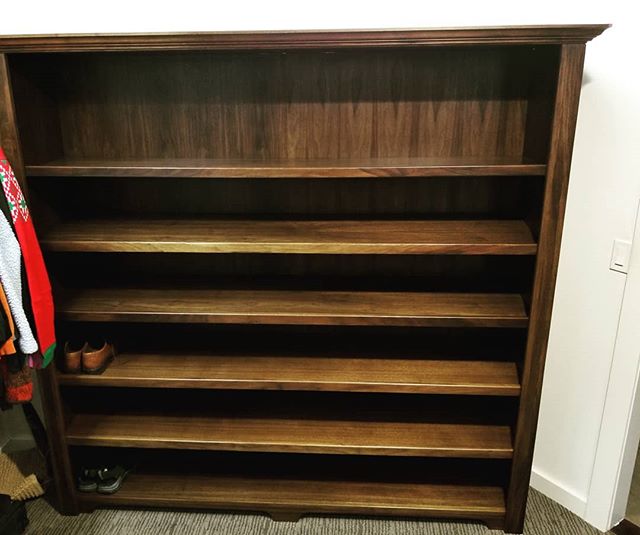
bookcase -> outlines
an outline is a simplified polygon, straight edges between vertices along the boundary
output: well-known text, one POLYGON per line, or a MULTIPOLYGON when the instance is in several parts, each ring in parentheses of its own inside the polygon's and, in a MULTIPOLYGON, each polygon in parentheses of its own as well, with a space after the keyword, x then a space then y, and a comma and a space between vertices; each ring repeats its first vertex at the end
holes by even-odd
POLYGON ((58 340, 102 338, 115 342, 121 354, 102 375, 66 374, 52 366, 40 373, 59 509, 64 514, 116 506, 176 507, 263 512, 283 521, 309 514, 413 516, 478 520, 510 532, 522 532, 586 43, 607 25, 581 25, 427 30, 20 36, 0 37, 0 140, 28 196, 54 287, 58 340), (76 492, 75 474, 79 467, 109 459, 136 466, 120 490, 112 495, 76 492))

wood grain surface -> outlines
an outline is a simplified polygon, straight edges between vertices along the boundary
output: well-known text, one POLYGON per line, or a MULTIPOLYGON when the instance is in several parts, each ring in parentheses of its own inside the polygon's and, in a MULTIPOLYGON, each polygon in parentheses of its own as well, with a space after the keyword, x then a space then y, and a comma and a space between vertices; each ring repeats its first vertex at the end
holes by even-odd
POLYGON ((481 458, 510 458, 512 454, 511 430, 508 425, 471 424, 467 423, 397 422, 387 415, 378 418, 368 413, 363 420, 361 414, 350 415, 350 407, 344 407, 341 414, 321 416, 316 409, 303 414, 295 408, 272 416, 263 407, 255 407, 251 410, 229 409, 228 415, 222 407, 212 414, 199 415, 196 407, 192 413, 174 413, 167 407, 156 412, 104 414, 87 412, 73 415, 66 431, 67 442, 71 445, 148 448, 171 448, 236 451, 284 452, 337 454, 481 458))
POLYGON ((87 505, 95 507, 129 506, 198 508, 228 510, 277 511, 303 513, 363 514, 440 517, 455 518, 482 518, 503 519, 505 510, 503 489, 498 486, 446 485, 360 481, 322 480, 286 478, 221 477, 202 474, 159 474, 132 473, 123 487, 113 495, 78 493, 78 500, 87 505))
MULTIPOLYGON (((542 173, 544 162, 523 161, 531 73, 527 66, 547 58, 540 50, 526 47, 453 47, 441 49, 405 50, 402 54, 386 49, 340 51, 332 55, 313 50, 290 53, 138 53, 53 55, 45 65, 35 56, 18 56, 13 64, 22 77, 56 96, 57 116, 42 115, 42 120, 57 123, 46 130, 62 139, 62 152, 50 170, 65 173, 141 174, 148 176, 185 172, 197 176, 371 176, 473 173, 542 173)), ((24 153, 41 156, 31 145, 39 141, 26 136, 23 143, 30 149, 24 153)), ((46 165, 40 172, 47 172, 48 161, 26 161, 27 165, 46 165)), ((18 99, 22 107, 35 104, 18 99)))
POLYGON ((358 358, 346 355, 338 357, 307 356, 190 354, 152 353, 123 353, 101 375, 59 373, 58 380, 61 385, 166 388, 309 390, 326 391, 488 395, 517 396, 521 390, 515 362, 499 362, 484 360, 452 360, 385 358, 358 358))
POLYGON ((50 52, 136 50, 183 50, 188 49, 201 50, 258 49, 334 48, 349 47, 411 47, 435 45, 548 44, 573 43, 583 43, 595 37, 608 28, 607 24, 585 25, 547 25, 419 29, 291 31, 170 33, 41 35, 7 36, 0 38, 0 52, 50 52))
POLYGON ((22 148, 20 144, 19 134, 14 103, 14 92, 8 58, 6 54, 0 54, 0 144, 25 194, 28 194, 28 186, 26 180, 22 148))
POLYGON ((543 175, 547 172, 544 164, 524 163, 512 157, 451 157, 447 158, 375 158, 358 161, 340 160, 308 160, 272 161, 188 159, 166 159, 129 161, 117 160, 60 160, 26 166, 29 177, 157 177, 210 178, 356 178, 470 176, 530 176, 543 175))
POLYGON ((414 220, 392 221, 379 220, 294 221, 223 220, 93 220, 73 221, 51 228, 41 239, 42 246, 51 251, 107 252, 235 253, 362 254, 535 254, 537 247, 527 226, 523 221, 456 221, 418 221, 414 220))
POLYGON ((542 216, 539 250, 532 296, 531 317, 522 380, 522 395, 515 440, 516 454, 507 495, 508 512, 506 518, 506 530, 519 533, 523 530, 529 484, 529 479, 532 463, 545 362, 553 305, 555 285, 559 258, 573 144, 582 79, 585 45, 564 45, 561 50, 551 145, 542 216))
POLYGON ((58 302, 58 314, 61 319, 77 321, 130 321, 198 323, 346 325, 457 326, 527 327, 528 319, 521 296, 516 294, 421 293, 417 292, 277 291, 175 289, 169 287, 160 289, 92 289, 68 291, 58 302))

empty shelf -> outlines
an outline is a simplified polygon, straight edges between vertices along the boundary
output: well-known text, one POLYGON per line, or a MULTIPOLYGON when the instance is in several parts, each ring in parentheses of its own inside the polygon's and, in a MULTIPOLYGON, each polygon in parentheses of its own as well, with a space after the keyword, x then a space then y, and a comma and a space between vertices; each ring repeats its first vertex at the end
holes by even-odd
POLYGON ((298 408, 269 410, 262 407, 244 407, 214 408, 205 414, 178 411, 172 412, 168 407, 155 413, 135 411, 115 414, 88 412, 73 415, 66 431, 67 441, 69 445, 152 448, 177 448, 198 450, 309 453, 325 454, 374 455, 477 458, 510 458, 513 453, 510 426, 484 423, 473 424, 412 421, 393 421, 388 414, 375 416, 374 411, 352 411, 348 406, 334 416, 313 410, 308 414, 298 408))
POLYGON ((508 254, 532 255, 536 253, 537 246, 527 225, 522 221, 338 221, 157 220, 92 220, 70 222, 53 227, 41 239, 44 248, 54 251, 89 252, 247 253, 338 254, 508 254))
POLYGON ((100 160, 83 160, 63 159, 36 165, 26 165, 27 176, 54 177, 183 177, 206 178, 271 178, 412 177, 447 176, 466 175, 470 176, 523 175, 546 175, 546 165, 519 161, 514 158, 496 157, 452 157, 448 158, 377 158, 355 161, 340 159, 302 160, 230 160, 196 159, 100 160))
POLYGON ((120 289, 85 289, 69 291, 62 295, 57 307, 59 319, 77 321, 121 321, 250 324, 360 325, 525 327, 529 321, 520 294, 393 292, 225 290, 163 288, 159 289, 120 289))

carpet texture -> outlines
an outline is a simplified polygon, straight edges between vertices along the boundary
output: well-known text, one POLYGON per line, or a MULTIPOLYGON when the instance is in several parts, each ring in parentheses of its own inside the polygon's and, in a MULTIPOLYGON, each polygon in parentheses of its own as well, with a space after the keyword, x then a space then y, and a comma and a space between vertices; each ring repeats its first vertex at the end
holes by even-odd
MULTIPOLYGON (((274 535, 491 535, 503 532, 488 530, 484 525, 473 523, 457 523, 411 520, 400 520, 318 517, 304 517, 298 523, 275 522, 265 516, 260 515, 126 510, 98 510, 91 514, 83 514, 76 517, 64 517, 57 514, 43 498, 27 504, 30 525, 25 533, 35 535, 96 535, 100 534, 121 535, 274 535)), ((601 533, 564 508, 532 489, 528 502, 525 535, 597 535, 601 533)))

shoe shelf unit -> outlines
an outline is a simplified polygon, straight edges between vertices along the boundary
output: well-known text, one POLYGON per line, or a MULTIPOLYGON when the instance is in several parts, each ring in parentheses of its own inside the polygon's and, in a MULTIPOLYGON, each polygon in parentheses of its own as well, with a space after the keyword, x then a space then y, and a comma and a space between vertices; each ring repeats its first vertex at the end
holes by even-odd
POLYGON ((58 340, 112 340, 120 353, 102 375, 70 374, 54 365, 40 374, 59 509, 66 514, 112 506, 177 507, 264 512, 279 520, 294 520, 305 514, 351 514, 475 519, 510 532, 522 532, 586 42, 606 29, 604 25, 467 29, 0 37, 0 140, 28 196, 54 287, 58 340), (77 492, 76 470, 107 459, 135 467, 115 495, 77 492))

